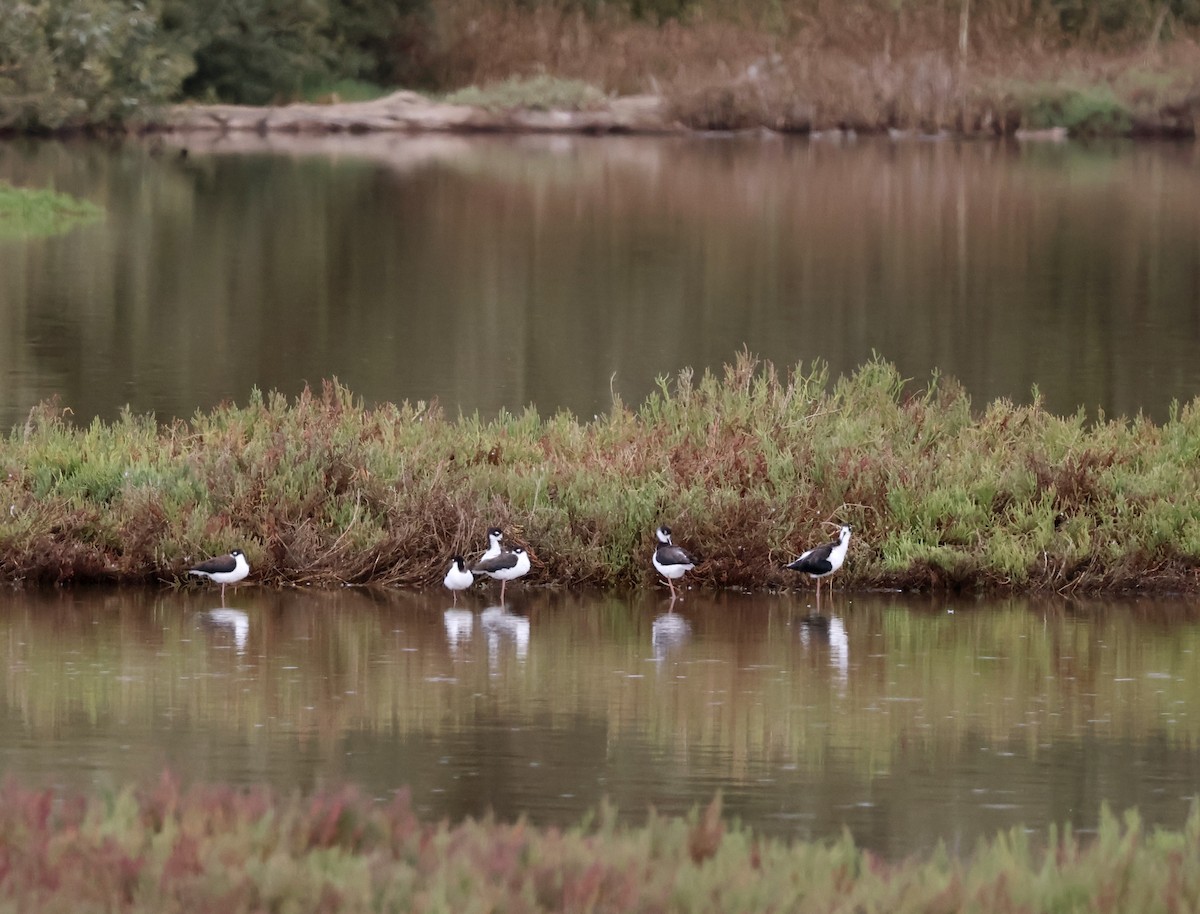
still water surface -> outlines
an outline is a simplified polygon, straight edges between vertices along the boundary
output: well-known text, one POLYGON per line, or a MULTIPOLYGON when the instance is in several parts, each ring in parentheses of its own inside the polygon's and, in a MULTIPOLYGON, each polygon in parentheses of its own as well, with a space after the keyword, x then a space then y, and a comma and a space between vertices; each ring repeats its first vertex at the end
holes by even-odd
MULTIPOLYGON (((920 380, 936 369, 959 378, 976 398, 1027 398, 1036 383, 1051 409, 1165 416, 1171 401, 1200 393, 1200 156, 1195 145, 1034 146, 865 142, 843 148, 800 140, 374 137, 195 144, 187 157, 137 144, 0 143, 0 179, 68 191, 106 206, 107 220, 50 240, 0 240, 0 428, 20 422, 34 402, 58 394, 79 421, 116 415, 124 404, 170 419, 266 388, 289 393, 334 374, 369 401, 438 398, 451 413, 536 407, 591 416, 619 396, 636 403, 664 372, 721 367, 742 345, 782 365, 823 358, 838 375, 878 352, 920 380)), ((849 825, 859 842, 894 857, 946 842, 961 851, 1003 826, 1094 825, 1101 803, 1138 807, 1150 822, 1179 825, 1200 785, 1200 606, 1192 602, 1118 604, 914 602, 892 595, 839 596, 826 627, 807 625, 804 605, 788 596, 691 595, 670 614, 657 595, 585 597, 521 588, 506 612, 477 600, 453 609, 441 595, 243 590, 223 613, 200 591, 0 594, 0 772, 47 785, 117 785, 171 768, 186 778, 306 789, 354 782, 380 798, 407 784, 428 815, 527 814, 536 822, 570 823, 607 796, 634 822, 650 807, 679 813, 723 790, 727 810, 770 834, 824 838, 849 825)))
POLYGON ((171 768, 186 779, 307 789, 353 783, 381 799, 410 784, 416 806, 430 817, 527 813, 533 822, 571 824, 606 797, 632 822, 643 821, 648 808, 681 813, 723 791, 728 812, 770 834, 803 837, 837 836, 845 824, 864 845, 895 858, 946 841, 952 850, 969 851, 978 837, 1019 823, 1042 832, 1051 821, 1093 826, 1103 801, 1120 810, 1135 804, 1149 822, 1178 826, 1200 786, 1200 606, 1193 601, 1102 603, 933 601, 892 595, 835 595, 826 627, 811 626, 799 596, 689 595, 673 609, 659 595, 581 596, 524 588, 501 611, 478 592, 453 605, 441 594, 239 590, 225 611, 201 592, 9 593, 0 598, 0 642, 6 654, 0 688, 0 771, 34 783, 65 786, 118 785, 171 768))
POLYGON ((1027 402, 1036 384, 1053 410, 1165 417, 1172 399, 1190 401, 1200 390, 1200 147, 1196 144, 1015 145, 863 141, 842 147, 797 138, 350 137, 190 139, 189 155, 139 144, 0 143, 0 179, 67 191, 105 206, 107 220, 50 240, 0 242, 0 429, 21 421, 35 402, 58 393, 81 421, 116 415, 124 404, 169 420, 228 399, 245 402, 252 387, 293 394, 334 374, 369 401, 437 398, 451 412, 566 408, 584 417, 606 410, 614 392, 637 404, 658 377, 688 367, 718 370, 743 346, 784 366, 824 359, 835 375, 851 371, 877 352, 920 381, 936 369, 958 378, 978 401, 1004 396, 1027 402))

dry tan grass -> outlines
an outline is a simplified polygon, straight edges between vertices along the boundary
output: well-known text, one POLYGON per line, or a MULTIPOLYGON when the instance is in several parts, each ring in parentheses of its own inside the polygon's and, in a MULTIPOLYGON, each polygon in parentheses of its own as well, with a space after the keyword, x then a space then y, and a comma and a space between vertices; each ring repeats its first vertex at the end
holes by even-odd
POLYGON ((958 4, 901 5, 827 0, 795 0, 762 6, 714 0, 683 21, 646 22, 604 6, 594 15, 550 4, 528 6, 471 0, 437 7, 435 81, 447 87, 483 84, 516 75, 549 74, 588 82, 614 94, 656 93, 668 97, 676 117, 691 128, 813 130, 843 127, 860 130, 907 129, 1007 133, 1019 126, 1035 95, 1045 87, 1062 86, 1108 92, 1137 121, 1192 126, 1200 106, 1200 54, 1195 41, 1175 27, 1168 42, 1161 28, 1067 40, 1054 21, 1034 15, 1025 0, 977 3, 963 44, 958 4))

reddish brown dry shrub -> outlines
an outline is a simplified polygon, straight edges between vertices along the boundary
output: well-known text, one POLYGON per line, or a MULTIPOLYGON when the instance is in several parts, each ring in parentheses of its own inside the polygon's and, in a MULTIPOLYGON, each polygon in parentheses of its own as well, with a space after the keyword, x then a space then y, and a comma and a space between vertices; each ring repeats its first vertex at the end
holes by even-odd
POLYGON ((688 834, 688 849, 691 860, 697 865, 714 856, 720 848, 725 829, 722 820, 722 799, 719 793, 703 811, 692 826, 688 834))

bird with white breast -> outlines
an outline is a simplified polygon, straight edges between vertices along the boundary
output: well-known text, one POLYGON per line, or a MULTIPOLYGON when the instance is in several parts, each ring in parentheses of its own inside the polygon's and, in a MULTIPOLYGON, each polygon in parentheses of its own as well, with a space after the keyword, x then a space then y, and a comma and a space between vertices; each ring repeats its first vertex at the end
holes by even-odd
POLYGON ((474 576, 466 566, 464 558, 459 554, 452 557, 450 567, 443 580, 444 586, 454 594, 454 606, 457 601, 457 593, 470 587, 474 581, 474 576))
POLYGON ((474 564, 471 569, 473 574, 485 574, 494 580, 502 580, 500 602, 503 606, 506 585, 509 580, 514 580, 523 576, 529 572, 531 567, 528 553, 521 546, 515 546, 510 549, 502 550, 498 555, 482 559, 474 564))
POLYGON ((221 601, 223 607, 225 602, 225 585, 237 583, 245 579, 251 570, 244 553, 239 549, 234 549, 228 554, 212 558, 189 569, 189 574, 208 578, 221 586, 221 601))
POLYGON ((846 558, 852 531, 850 525, 845 525, 840 528, 838 540, 807 550, 791 563, 784 566, 788 569, 807 574, 816 581, 817 591, 816 607, 819 613, 821 584, 822 579, 830 576, 841 568, 846 558))
POLYGON ((685 573, 695 567, 696 559, 684 549, 673 544, 671 529, 666 525, 661 525, 656 531, 657 544, 652 557, 652 562, 655 568, 667 581, 670 588, 672 601, 676 599, 673 581, 682 578, 685 573))

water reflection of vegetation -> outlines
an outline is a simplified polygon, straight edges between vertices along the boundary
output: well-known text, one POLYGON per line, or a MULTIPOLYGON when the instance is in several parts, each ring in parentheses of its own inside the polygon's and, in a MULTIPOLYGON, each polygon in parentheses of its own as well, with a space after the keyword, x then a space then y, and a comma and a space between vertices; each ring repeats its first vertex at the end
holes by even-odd
POLYGON ((230 602, 248 618, 240 652, 237 628, 211 624, 211 600, 129 594, 89 597, 17 595, 0 623, 6 673, 0 681, 0 768, 39 783, 118 784, 171 767, 186 778, 312 789, 351 780, 377 796, 410 784, 422 812, 458 818, 487 811, 563 824, 608 796, 635 820, 649 806, 678 813, 723 787, 730 812, 774 834, 830 836, 848 824, 865 846, 897 856, 947 840, 965 851, 978 836, 1021 822, 1037 827, 1065 819, 1090 826, 1102 801, 1140 808, 1155 824, 1178 825, 1200 747, 1197 721, 1186 712, 1195 702, 1196 609, 1177 602, 1149 608, 1016 603, 974 609, 971 602, 913 604, 898 598, 837 596, 827 625, 812 625, 806 609, 783 597, 688 597, 671 613, 654 597, 592 599, 525 591, 502 614, 476 597, 448 620, 449 599, 404 595, 379 599, 350 591, 311 594, 248 591, 230 602), (663 651, 662 631, 675 634, 663 651))
POLYGON ((1053 606, 1014 605, 1006 610, 915 613, 879 600, 834 619, 844 629, 846 659, 835 658, 826 633, 804 638, 795 609, 730 601, 675 613, 691 637, 665 657, 654 652, 656 618, 613 598, 586 602, 539 594, 503 616, 475 613, 472 630, 449 644, 441 613, 414 599, 372 606, 363 599, 256 598, 247 608, 250 630, 242 655, 231 632, 205 625, 205 614, 162 600, 151 611, 117 600, 115 626, 108 611, 44 610, 3 619, 3 640, 8 646, 5 700, 35 736, 74 726, 105 727, 119 721, 153 727, 165 715, 248 735, 260 726, 334 740, 351 730, 434 734, 463 727, 479 715, 481 696, 492 709, 513 719, 563 721, 582 716, 603 718, 613 741, 631 734, 682 752, 699 745, 715 748, 737 769, 744 759, 776 758, 817 763, 830 751, 849 751, 877 773, 901 747, 953 753, 968 739, 1019 744, 1034 758, 1049 740, 1096 734, 1116 740, 1143 740, 1161 732, 1168 741, 1196 745, 1200 723, 1181 712, 1200 699, 1200 678, 1193 675, 1200 628, 1175 626, 1147 635, 1143 616, 1126 610, 1078 615, 1053 606), (503 628, 503 619, 525 626, 523 635, 503 628))
POLYGON ((718 368, 739 341, 781 365, 821 356, 835 375, 851 372, 877 348, 909 376, 926 377, 932 365, 959 379, 980 403, 1002 395, 1024 400, 1036 382, 1054 413, 1101 408, 1109 415, 1167 417, 1171 399, 1189 400, 1200 386, 1190 312, 1198 254, 1200 176, 1186 146, 1026 146, 860 143, 848 149, 807 142, 529 138, 271 138, 252 147, 221 135, 208 150, 192 137, 186 161, 137 146, 35 144, 0 148, 0 178, 52 186, 104 203, 113 231, 76 233, 52 247, 0 251, 0 363, 14 368, 0 391, 0 428, 23 421, 31 405, 58 392, 81 420, 116 418, 123 404, 166 420, 247 396, 253 386, 296 393, 300 380, 335 374, 370 402, 438 398, 445 407, 488 415, 534 402, 546 414, 565 407, 584 417, 608 410, 612 388, 633 404, 653 389, 655 375, 687 365, 718 368), (192 344, 221 332, 220 347, 192 344))

